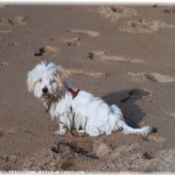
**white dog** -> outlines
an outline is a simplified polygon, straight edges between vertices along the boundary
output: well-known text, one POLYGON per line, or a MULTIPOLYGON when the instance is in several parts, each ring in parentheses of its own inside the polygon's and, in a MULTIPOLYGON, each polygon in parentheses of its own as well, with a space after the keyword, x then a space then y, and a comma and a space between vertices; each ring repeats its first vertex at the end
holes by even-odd
POLYGON ((123 134, 141 134, 144 136, 146 136, 152 132, 153 130, 150 126, 146 126, 138 129, 134 129, 127 125, 120 109, 115 105, 110 106, 104 101, 98 97, 94 97, 92 94, 82 90, 80 90, 75 87, 71 86, 69 77, 70 73, 66 70, 60 66, 53 63, 46 64, 46 62, 40 62, 33 70, 28 73, 28 77, 27 81, 28 87, 29 92, 34 92, 34 96, 37 97, 43 101, 47 112, 49 111, 52 118, 58 119, 59 123, 59 129, 55 134, 64 134, 72 129, 75 129, 82 133, 85 132, 91 136, 98 136, 102 134, 108 135, 117 130, 123 129, 123 134))

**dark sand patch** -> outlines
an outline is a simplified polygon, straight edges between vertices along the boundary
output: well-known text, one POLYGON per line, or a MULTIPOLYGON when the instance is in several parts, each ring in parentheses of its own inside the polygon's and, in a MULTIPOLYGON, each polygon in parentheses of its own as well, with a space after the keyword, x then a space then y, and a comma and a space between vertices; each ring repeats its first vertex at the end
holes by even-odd
POLYGON ((151 93, 153 92, 148 91, 150 90, 144 89, 132 89, 134 90, 130 90, 128 93, 128 96, 124 97, 126 98, 121 99, 121 101, 119 102, 123 103, 129 100, 129 99, 133 99, 133 98, 137 99, 141 99, 146 97, 154 95, 151 93))

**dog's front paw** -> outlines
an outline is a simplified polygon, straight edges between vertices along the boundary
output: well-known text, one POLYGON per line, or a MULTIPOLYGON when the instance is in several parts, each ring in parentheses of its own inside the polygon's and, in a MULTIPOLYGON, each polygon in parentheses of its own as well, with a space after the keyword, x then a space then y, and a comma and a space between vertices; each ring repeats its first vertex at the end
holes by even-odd
POLYGON ((60 131, 56 131, 55 134, 58 135, 65 135, 66 134, 66 130, 58 130, 60 131))
POLYGON ((81 134, 85 133, 87 131, 85 130, 78 130, 78 133, 81 134))

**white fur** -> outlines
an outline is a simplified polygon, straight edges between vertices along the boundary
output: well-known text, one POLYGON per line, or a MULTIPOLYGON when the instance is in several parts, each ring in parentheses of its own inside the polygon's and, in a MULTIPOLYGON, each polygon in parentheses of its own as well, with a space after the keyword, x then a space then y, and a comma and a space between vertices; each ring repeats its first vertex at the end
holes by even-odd
POLYGON ((64 134, 74 128, 80 132, 85 132, 91 136, 98 136, 102 134, 108 135, 117 130, 123 129, 123 134, 141 134, 144 136, 146 136, 152 132, 152 128, 149 126, 147 126, 137 129, 132 128, 126 124, 125 120, 121 111, 116 105, 109 106, 105 101, 98 97, 94 97, 92 94, 82 90, 79 91, 78 95, 74 98, 67 88, 71 88, 76 92, 77 88, 71 86, 69 76, 69 72, 64 69, 60 66, 58 66, 53 63, 46 64, 46 62, 41 62, 41 64, 38 64, 33 70, 28 73, 28 77, 27 82, 29 91, 34 92, 34 96, 37 97, 43 101, 47 109, 48 107, 52 119, 56 118, 59 122, 59 129, 55 134, 64 134), (46 94, 51 97, 48 99, 44 99, 42 89, 45 87, 49 88, 46 94))

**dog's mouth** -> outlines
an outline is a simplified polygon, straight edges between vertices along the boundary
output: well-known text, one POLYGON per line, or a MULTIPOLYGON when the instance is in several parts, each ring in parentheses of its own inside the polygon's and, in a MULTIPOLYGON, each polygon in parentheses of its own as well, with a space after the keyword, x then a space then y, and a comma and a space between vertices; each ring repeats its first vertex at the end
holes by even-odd
POLYGON ((49 99, 50 97, 50 95, 48 94, 44 94, 41 96, 45 99, 49 99))

